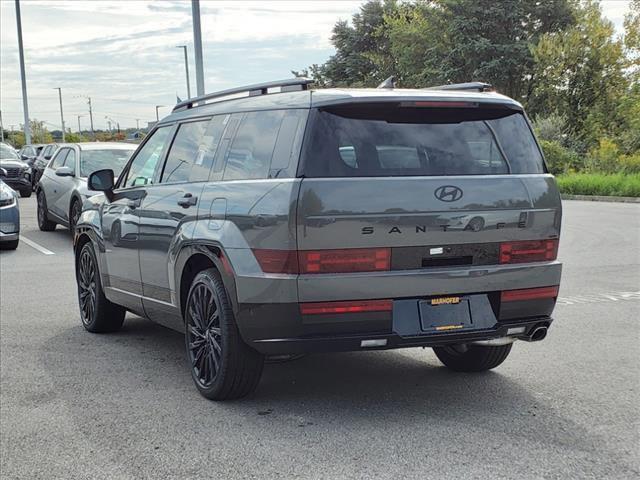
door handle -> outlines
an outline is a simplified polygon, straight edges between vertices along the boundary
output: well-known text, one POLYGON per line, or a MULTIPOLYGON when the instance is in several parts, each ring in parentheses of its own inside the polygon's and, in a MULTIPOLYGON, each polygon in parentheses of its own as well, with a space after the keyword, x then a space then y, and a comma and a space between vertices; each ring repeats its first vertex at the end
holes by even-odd
POLYGON ((192 195, 191 193, 186 193, 183 198, 177 201, 177 204, 183 207, 184 208, 189 208, 189 207, 197 204, 197 197, 192 195))

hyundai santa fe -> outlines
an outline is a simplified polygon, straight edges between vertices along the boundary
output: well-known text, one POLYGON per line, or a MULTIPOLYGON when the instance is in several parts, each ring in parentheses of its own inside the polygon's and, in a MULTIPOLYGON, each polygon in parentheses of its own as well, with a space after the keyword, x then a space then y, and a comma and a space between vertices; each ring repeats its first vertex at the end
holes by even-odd
POLYGON ((104 192, 88 199, 76 224, 74 243, 80 316, 89 332, 111 332, 121 328, 127 310, 184 333, 186 356, 196 388, 207 398, 219 400, 242 397, 252 392, 259 383, 265 356, 317 352, 432 347, 443 365, 457 371, 477 372, 495 368, 505 360, 516 340, 542 341, 550 327, 561 275, 561 264, 556 260, 561 222, 561 203, 556 183, 545 167, 543 156, 520 104, 477 83, 418 89, 312 89, 308 80, 296 79, 228 90, 182 102, 148 134, 116 180, 111 169, 96 171, 87 179, 91 190, 104 192))

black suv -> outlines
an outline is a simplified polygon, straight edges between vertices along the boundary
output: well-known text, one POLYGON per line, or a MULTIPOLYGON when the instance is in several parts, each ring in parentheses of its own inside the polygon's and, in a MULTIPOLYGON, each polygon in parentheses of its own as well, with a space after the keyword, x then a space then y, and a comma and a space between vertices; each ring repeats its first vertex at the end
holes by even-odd
POLYGON ((119 330, 127 310, 185 333, 185 346, 193 379, 201 394, 212 399, 236 398, 252 392, 259 382, 265 355, 430 346, 445 365, 457 371, 483 371, 502 364, 516 340, 537 341, 545 338, 558 292, 562 265, 556 260, 561 222, 561 202, 554 178, 547 173, 540 150, 520 104, 475 83, 418 90, 382 89, 310 90, 308 80, 296 79, 224 91, 180 103, 144 140, 114 183, 113 170, 99 170, 88 177, 89 189, 105 192, 86 200, 75 230, 74 242, 81 320, 91 333, 119 330))

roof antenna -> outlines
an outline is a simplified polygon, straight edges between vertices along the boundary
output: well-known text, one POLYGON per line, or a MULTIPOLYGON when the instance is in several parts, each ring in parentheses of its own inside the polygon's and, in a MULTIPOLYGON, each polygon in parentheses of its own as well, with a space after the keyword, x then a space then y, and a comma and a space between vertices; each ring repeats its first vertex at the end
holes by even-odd
POLYGON ((395 76, 390 76, 376 87, 379 89, 391 89, 395 88, 396 80, 395 76))

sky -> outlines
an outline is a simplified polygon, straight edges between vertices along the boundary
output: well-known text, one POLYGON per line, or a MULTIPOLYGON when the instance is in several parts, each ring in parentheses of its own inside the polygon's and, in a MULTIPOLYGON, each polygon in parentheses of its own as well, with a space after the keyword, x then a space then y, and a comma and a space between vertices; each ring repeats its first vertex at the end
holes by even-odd
MULTIPOLYGON (((183 99, 187 97, 183 53, 176 45, 188 45, 192 97, 196 91, 190 1, 141 1, 21 0, 21 11, 30 118, 44 121, 49 130, 59 129, 61 124, 57 87, 61 87, 66 127, 77 132, 79 118, 83 131, 89 127, 87 97, 91 97, 95 129, 105 129, 109 120, 123 128, 135 127, 138 118, 142 127, 155 119, 155 106, 159 105, 160 118, 169 113, 178 96, 183 99)), ((323 63, 334 51, 330 42, 331 31, 337 19, 349 20, 363 1, 221 1, 201 0, 201 16, 205 81, 205 91, 210 92, 230 87, 291 77, 291 70, 299 70, 315 63, 323 63)), ((0 107, 4 127, 18 129, 23 119, 15 9, 14 1, 0 0, 0 107)), ((618 33, 623 31, 622 23, 629 6, 629 0, 602 0, 603 14, 613 22, 618 33)))

